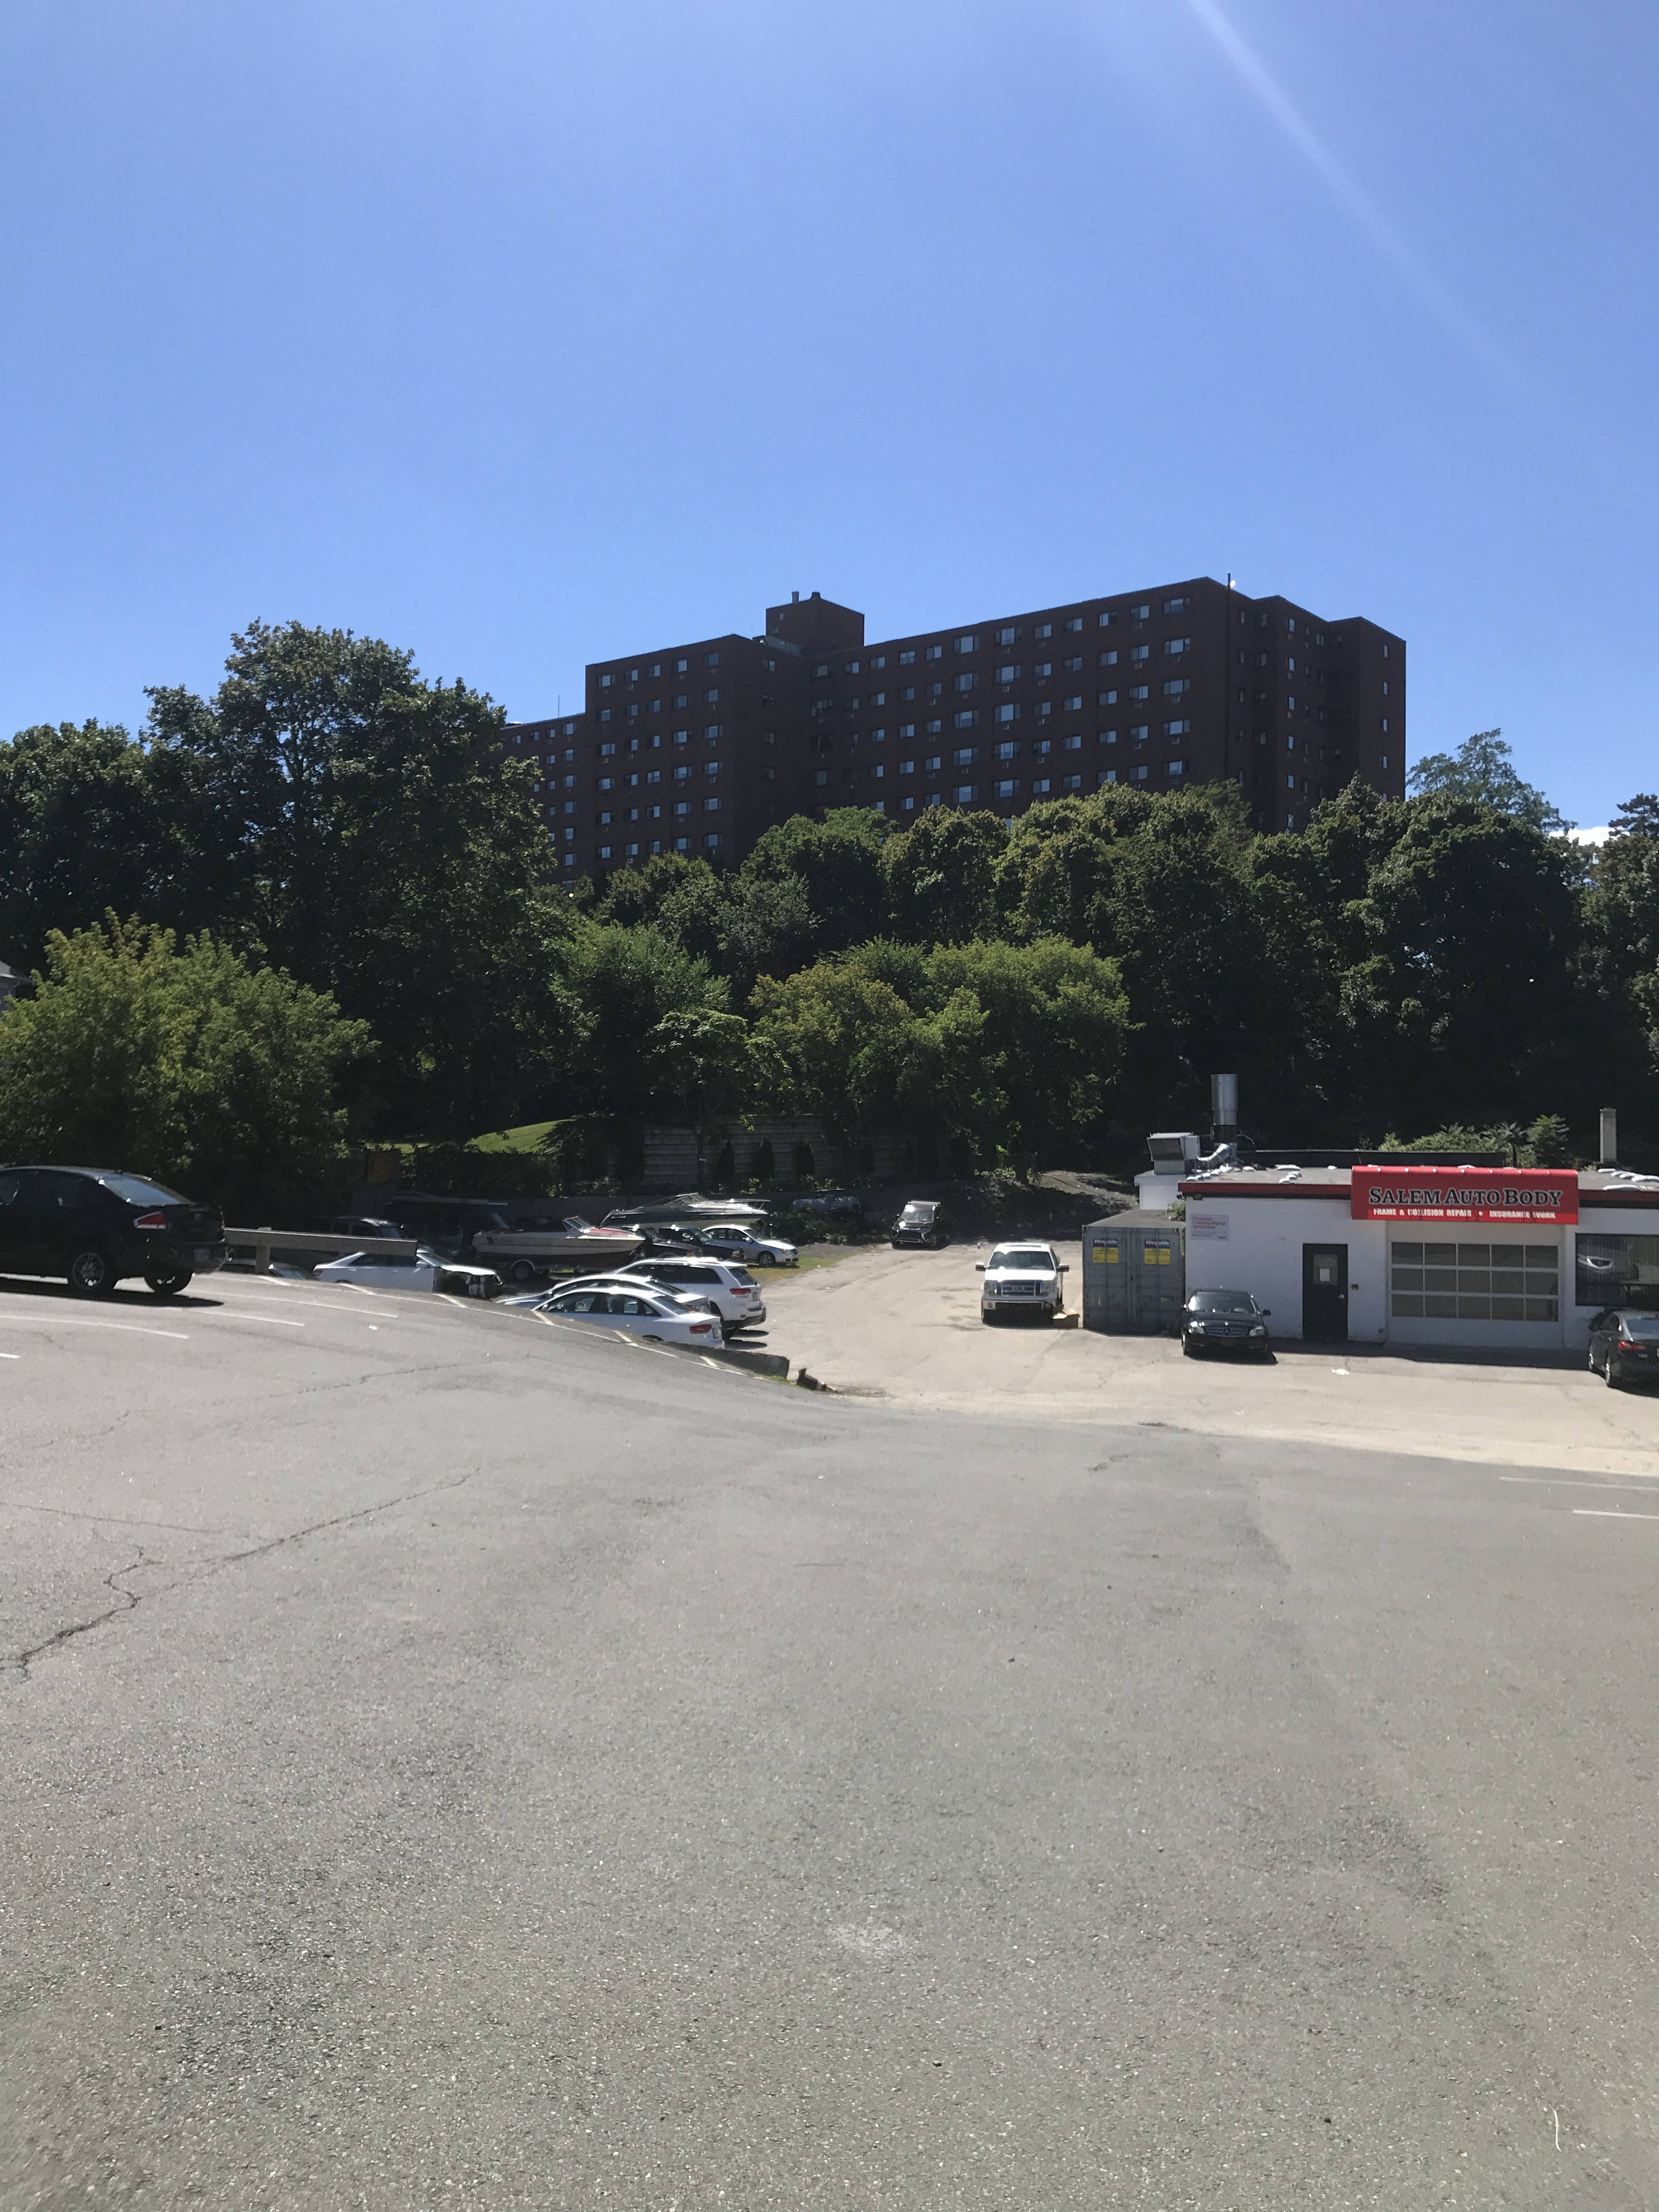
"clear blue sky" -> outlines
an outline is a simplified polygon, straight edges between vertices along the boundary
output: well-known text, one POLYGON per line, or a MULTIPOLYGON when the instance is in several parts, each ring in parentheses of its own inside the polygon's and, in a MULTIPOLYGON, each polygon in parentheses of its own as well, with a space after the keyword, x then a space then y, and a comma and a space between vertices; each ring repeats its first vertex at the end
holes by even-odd
POLYGON ((1206 572, 1397 629, 1410 641, 1413 757, 1500 723, 1524 772, 1585 824, 1659 777, 1655 709, 1655 239, 1659 15, 1649 0, 887 0, 518 1, 12 0, 0 16, 0 731, 46 719, 141 720, 145 682, 213 686, 233 628, 293 617, 385 635, 532 716, 579 695, 584 660, 716 631, 757 631, 767 601, 815 588, 863 608, 879 635, 1206 572))

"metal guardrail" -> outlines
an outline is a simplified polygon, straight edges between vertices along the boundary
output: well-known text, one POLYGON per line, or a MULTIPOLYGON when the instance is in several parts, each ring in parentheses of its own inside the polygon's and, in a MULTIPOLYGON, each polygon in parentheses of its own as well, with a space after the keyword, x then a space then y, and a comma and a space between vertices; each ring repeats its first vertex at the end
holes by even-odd
POLYGON ((269 1228, 250 1229, 227 1227, 223 1232, 228 1248, 253 1250, 256 1272, 270 1272, 273 1253, 313 1253, 333 1258, 360 1252, 369 1257, 414 1259, 419 1246, 416 1239, 354 1238, 319 1233, 280 1231, 269 1228))

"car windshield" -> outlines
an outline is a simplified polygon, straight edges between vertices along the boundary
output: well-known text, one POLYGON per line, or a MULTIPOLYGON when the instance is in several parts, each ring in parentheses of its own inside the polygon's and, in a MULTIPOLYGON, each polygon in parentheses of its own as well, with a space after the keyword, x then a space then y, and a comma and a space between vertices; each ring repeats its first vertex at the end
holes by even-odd
POLYGON ((934 1210, 931 1205, 917 1202, 910 1202, 904 1206, 902 1218, 908 1219, 927 1219, 931 1218, 934 1210))
POLYGON ((1659 1342, 1659 1315, 1643 1313, 1624 1313, 1619 1318, 1620 1334, 1630 1340, 1651 1341, 1659 1342))
POLYGON ((1188 1299, 1188 1310, 1195 1314, 1245 1316, 1253 1314, 1257 1310, 1253 1296, 1243 1291, 1222 1290, 1196 1292, 1188 1299))
POLYGON ((128 1203, 149 1206, 161 1204, 191 1203, 176 1192, 158 1183, 131 1175, 111 1173, 99 1177, 106 1188, 128 1203))
POLYGON ((994 1255, 992 1266, 999 1269, 1051 1271, 1054 1264, 1052 1254, 1043 1248, 1014 1248, 994 1255))

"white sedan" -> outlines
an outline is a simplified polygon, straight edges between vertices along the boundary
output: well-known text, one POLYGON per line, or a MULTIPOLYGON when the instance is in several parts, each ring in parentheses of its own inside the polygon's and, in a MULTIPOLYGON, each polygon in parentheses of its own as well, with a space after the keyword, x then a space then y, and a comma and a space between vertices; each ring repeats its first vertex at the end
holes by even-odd
POLYGON ((724 1340, 720 1317, 702 1304, 640 1285, 633 1289, 580 1287, 560 1290, 541 1302, 538 1310, 551 1316, 573 1318, 641 1337, 644 1340, 684 1344, 705 1349, 722 1346, 724 1340))
POLYGON ((319 1264, 311 1270, 313 1279, 349 1283, 365 1288, 410 1291, 439 1291, 481 1298, 495 1297, 503 1288, 501 1277, 494 1269, 450 1260, 423 1246, 410 1258, 355 1253, 319 1264))
POLYGON ((794 1266, 799 1261, 799 1249, 787 1242, 757 1233, 753 1228, 724 1222, 712 1226, 684 1224, 704 1247, 726 1260, 747 1264, 794 1266))

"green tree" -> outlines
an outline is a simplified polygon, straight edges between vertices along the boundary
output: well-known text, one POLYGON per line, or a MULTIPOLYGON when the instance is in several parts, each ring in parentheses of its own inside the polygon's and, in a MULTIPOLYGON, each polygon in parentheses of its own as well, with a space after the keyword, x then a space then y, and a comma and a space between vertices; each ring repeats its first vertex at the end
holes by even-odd
POLYGON ((891 837, 880 851, 891 929, 896 936, 923 945, 961 943, 991 933, 994 925, 996 869, 1009 841, 1000 819, 988 812, 932 809, 921 815, 910 828, 891 837))
POLYGON ((1500 727, 1474 733, 1454 752, 1425 756, 1410 769, 1407 787, 1413 796, 1437 796, 1463 799, 1526 823, 1544 834, 1559 834, 1572 828, 1540 790, 1525 782, 1513 765, 1510 746, 1502 738, 1500 727))
POLYGON ((839 951, 884 931, 886 913, 881 851, 892 830, 888 818, 872 811, 851 808, 831 811, 821 823, 799 815, 764 831, 738 872, 745 884, 777 883, 794 877, 803 886, 808 908, 815 919, 814 940, 820 953, 839 951))
POLYGON ((177 894, 170 859, 170 825, 158 810, 143 749, 122 727, 84 724, 26 728, 0 749, 0 954, 21 968, 42 958, 49 933, 96 925, 106 911, 171 914, 177 894))
POLYGON ((45 972, 32 999, 14 1003, 0 1018, 0 1145, 14 1157, 77 1160, 137 1169, 235 1214, 319 1202, 338 1179, 349 1120, 343 1090, 373 1045, 366 1024, 343 1018, 332 1000, 271 969, 258 969, 204 933, 179 945, 172 933, 108 918, 103 927, 49 935, 45 972))
POLYGON ((1586 971, 1597 1018, 1594 1059, 1604 1097, 1627 1101, 1621 1146, 1659 1145, 1659 798, 1639 793, 1618 809, 1607 840, 1594 860, 1591 881, 1585 897, 1586 971))
POLYGON ((558 983, 558 954, 572 915, 568 901, 545 883, 550 853, 533 799, 533 769, 502 755, 501 709, 464 685, 423 682, 407 652, 348 632, 257 623, 234 640, 225 680, 210 702, 174 688, 151 691, 150 775, 170 793, 189 863, 180 902, 185 916, 234 933, 370 1023, 381 1045, 386 1117, 401 1133, 455 1135, 542 1107, 571 1044, 569 1002, 558 983))
POLYGON ((1127 1007, 1118 969, 1088 948, 1046 937, 1020 946, 984 940, 937 950, 927 963, 935 994, 944 1006, 969 1000, 981 1011, 975 1045, 1000 1087, 997 1139, 1027 1176, 1042 1156, 1062 1159, 1091 1144, 1115 1096, 1128 1034, 1127 1007))
POLYGON ((566 953, 565 980, 577 1006, 580 1050, 571 1083, 580 1109, 638 1119, 665 1088, 670 1091, 690 1064, 689 1040, 711 1034, 694 1021, 682 1031, 663 1025, 673 1016, 702 1018, 726 1013, 726 988, 722 979, 657 929, 577 921, 566 953))
POLYGON ((1574 851, 1522 817, 1442 794, 1383 808, 1383 842, 1352 920, 1367 950, 1342 978, 1344 1015, 1352 1030, 1358 1107, 1370 1126, 1488 1128, 1547 1100, 1577 1096, 1585 1060, 1595 1054, 1581 977, 1584 919, 1574 851))
POLYGON ((703 1181, 706 1143, 711 1126, 745 1112, 757 1078, 757 1054, 749 1026, 741 1016, 705 1006, 694 1006, 663 1014, 652 1030, 648 1081, 653 1103, 677 1124, 691 1128, 697 1140, 698 1183, 703 1181))
POLYGON ((761 977, 754 992, 757 1047, 780 1072, 779 1091, 796 1110, 816 1115, 849 1158, 854 1158, 875 1133, 895 1126, 916 1108, 927 1086, 927 1043, 914 1011, 890 986, 861 972, 856 964, 823 961, 785 980, 761 977))

